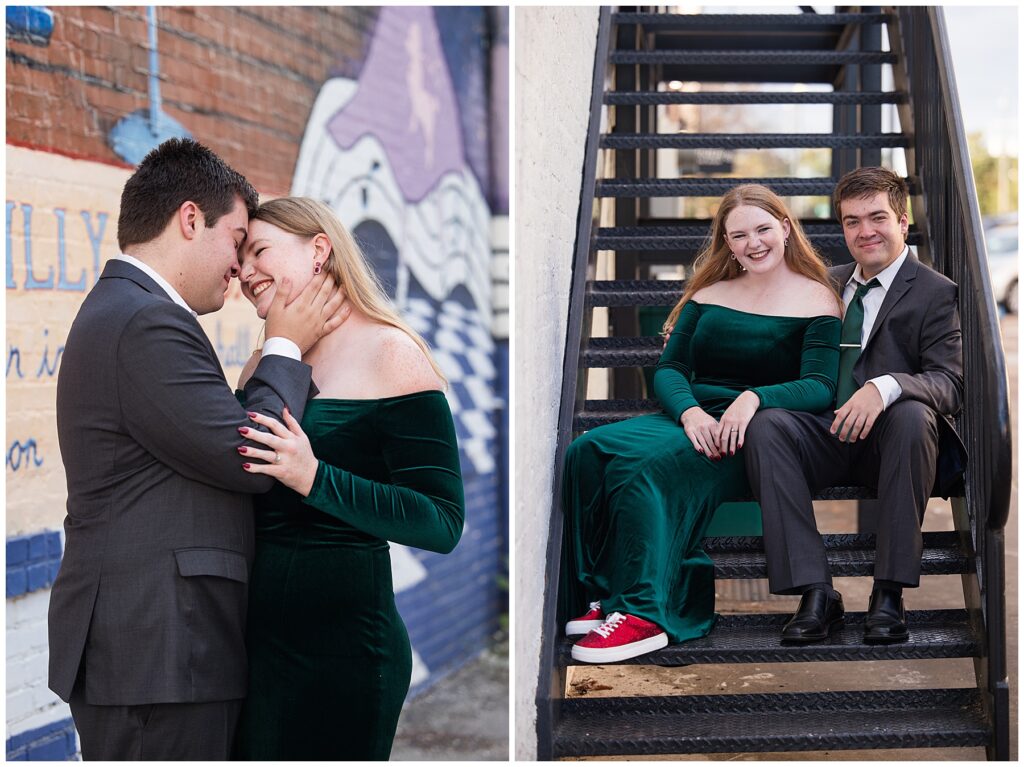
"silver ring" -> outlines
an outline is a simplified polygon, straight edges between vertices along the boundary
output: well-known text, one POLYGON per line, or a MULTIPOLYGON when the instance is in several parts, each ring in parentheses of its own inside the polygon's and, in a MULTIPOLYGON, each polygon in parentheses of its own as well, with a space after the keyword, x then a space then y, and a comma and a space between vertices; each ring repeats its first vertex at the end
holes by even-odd
POLYGON ((733 433, 737 432, 739 430, 736 428, 732 428, 731 431, 733 433))
POLYGON ((279 453, 275 453, 275 463, 279 464, 281 461, 281 454, 279 453))

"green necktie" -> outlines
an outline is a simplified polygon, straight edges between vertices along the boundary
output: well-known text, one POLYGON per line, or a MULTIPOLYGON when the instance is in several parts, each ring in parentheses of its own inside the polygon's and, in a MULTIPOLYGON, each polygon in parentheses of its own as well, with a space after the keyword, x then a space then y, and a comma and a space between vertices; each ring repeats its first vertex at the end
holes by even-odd
POLYGON ((846 311, 841 332, 839 369, 837 387, 836 408, 842 407, 858 388, 853 377, 853 369, 861 353, 861 343, 864 315, 863 297, 872 289, 881 285, 877 279, 873 279, 867 283, 859 285, 846 311))

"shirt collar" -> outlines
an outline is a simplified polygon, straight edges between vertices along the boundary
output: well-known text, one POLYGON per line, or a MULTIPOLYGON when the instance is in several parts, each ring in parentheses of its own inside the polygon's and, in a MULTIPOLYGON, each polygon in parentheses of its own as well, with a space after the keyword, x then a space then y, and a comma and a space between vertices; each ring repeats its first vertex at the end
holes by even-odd
POLYGON ((118 254, 115 258, 131 264, 142 271, 151 278, 165 291, 167 295, 172 301, 185 309, 194 317, 198 316, 171 285, 157 272, 151 266, 136 258, 126 254, 118 254))
MULTIPOLYGON (((895 261, 875 276, 885 291, 888 291, 898 272, 905 261, 909 253, 909 246, 905 245, 902 252, 895 261)), ((868 281, 863 278, 860 264, 857 264, 847 284, 854 283, 863 285, 868 281)))

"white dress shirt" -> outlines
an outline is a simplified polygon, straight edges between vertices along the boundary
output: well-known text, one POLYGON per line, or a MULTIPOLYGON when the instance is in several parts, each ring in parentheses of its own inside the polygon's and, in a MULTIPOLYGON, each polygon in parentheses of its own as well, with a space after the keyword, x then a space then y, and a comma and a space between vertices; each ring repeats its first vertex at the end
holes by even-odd
MULTIPOLYGON (((180 295, 159 273, 146 263, 136 258, 126 254, 119 254, 113 258, 129 263, 142 271, 156 282, 172 301, 186 310, 194 317, 198 317, 197 313, 188 305, 180 295)), ((262 355, 277 354, 297 361, 301 360, 301 354, 297 345, 289 339, 282 337, 272 337, 265 341, 262 351, 262 355)))
MULTIPOLYGON (((864 313, 861 340, 862 351, 866 344, 883 301, 894 280, 896 275, 908 256, 909 246, 905 246, 901 255, 891 264, 875 276, 881 287, 870 290, 862 298, 864 313)), ((868 381, 876 386, 881 396, 884 410, 902 394, 902 389, 893 376, 883 375, 868 381)), ((869 281, 864 279, 859 263, 846 285, 843 292, 844 312, 852 301, 858 286, 865 284, 869 281)))

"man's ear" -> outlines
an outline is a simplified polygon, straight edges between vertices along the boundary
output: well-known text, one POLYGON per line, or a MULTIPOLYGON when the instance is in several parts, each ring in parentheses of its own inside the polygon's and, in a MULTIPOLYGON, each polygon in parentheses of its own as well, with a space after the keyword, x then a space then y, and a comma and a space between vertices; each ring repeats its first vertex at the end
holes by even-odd
POLYGON ((201 212, 197 204, 191 201, 185 201, 178 209, 176 218, 181 233, 184 238, 188 240, 194 239, 199 233, 200 225, 204 220, 201 212))

